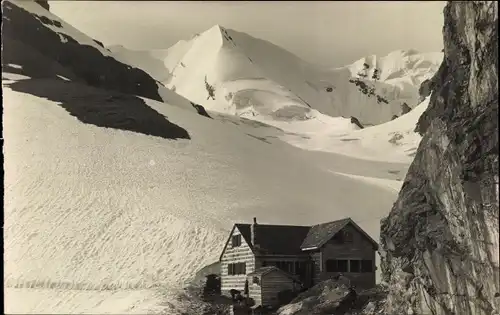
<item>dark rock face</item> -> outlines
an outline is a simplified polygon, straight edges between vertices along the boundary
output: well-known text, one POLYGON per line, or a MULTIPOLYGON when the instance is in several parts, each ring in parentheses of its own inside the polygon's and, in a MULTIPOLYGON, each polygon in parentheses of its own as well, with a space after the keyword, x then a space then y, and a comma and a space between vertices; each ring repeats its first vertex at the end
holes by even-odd
MULTIPOLYGON (((165 87, 142 70, 122 63, 104 53, 95 46, 81 44, 73 38, 64 33, 63 25, 55 16, 49 13, 45 16, 41 14, 34 14, 27 11, 13 2, 6 1, 2 3, 3 14, 2 41, 2 66, 10 72, 24 75, 33 78, 49 78, 56 79, 60 76, 95 87, 143 97, 163 102, 158 90, 165 87), (9 64, 21 65, 22 69, 10 67, 9 64)), ((210 117, 201 105, 193 106, 201 116, 210 117)), ((96 44, 104 48, 102 43, 93 39, 96 44)), ((43 7, 46 2, 40 1, 43 7)))
POLYGON ((48 1, 38 0, 34 1, 39 4, 41 6, 47 10, 50 10, 50 5, 49 7, 48 1))
POLYGON ((28 76, 32 78, 58 78, 58 75, 67 78, 72 81, 84 83, 72 70, 64 66, 56 60, 48 58, 28 44, 11 37, 10 35, 4 32, 2 38, 3 43, 4 45, 2 53, 2 65, 3 71, 28 76), (14 66, 15 65, 21 66, 22 68, 14 66))
MULTIPOLYGON (((5 1, 3 5, 3 21, 2 38, 3 42, 2 61, 3 71, 23 75, 31 78, 8 85, 11 89, 51 100, 63 107, 72 115, 82 122, 96 126, 130 131, 170 139, 190 139, 188 132, 181 127, 172 123, 164 116, 154 110, 136 95, 159 101, 163 101, 158 92, 158 83, 143 71, 118 62, 113 58, 105 55, 95 47, 82 44, 65 34, 56 31, 64 26, 51 15, 45 16, 31 13, 13 3, 5 1)), ((196 110, 200 113, 204 108, 200 106, 196 110)))
POLYGON ((407 103, 403 103, 401 106, 401 111, 402 109, 401 115, 402 115, 406 114, 412 110, 407 103))
POLYGON ((94 39, 92 40, 100 46, 104 48, 104 47, 103 43, 97 40, 94 39))
POLYGON ((198 114, 204 116, 208 118, 212 118, 207 112, 204 107, 198 104, 191 102, 191 104, 196 110, 198 114))
POLYGON ((357 125, 360 129, 364 129, 364 127, 356 117, 352 116, 351 117, 351 123, 357 125))
MULTIPOLYGON (((11 45, 12 40, 21 43, 49 59, 55 61, 63 67, 70 71, 80 80, 91 86, 141 96, 159 101, 163 101, 158 92, 157 82, 142 70, 134 68, 119 62, 112 57, 103 55, 97 48, 81 44, 74 39, 62 33, 58 33, 47 26, 61 27, 60 23, 47 17, 34 15, 11 2, 5 1, 3 5, 3 49, 6 56, 14 56, 18 59, 22 59, 25 52, 17 50, 20 45, 11 45)), ((23 67, 21 74, 31 77, 53 77, 51 72, 40 71, 41 65, 36 69, 32 67, 26 67, 21 63, 23 67)), ((3 59, 2 64, 14 63, 10 59, 3 59)))
POLYGON ((169 139, 190 139, 188 132, 183 128, 171 122, 164 116, 146 104, 142 98, 136 96, 94 88, 89 86, 63 80, 54 80, 53 79, 33 79, 17 81, 8 85, 12 90, 29 94, 54 101, 54 105, 63 107, 69 113, 83 123, 100 127, 131 131, 137 133, 169 139))
POLYGON ((428 109, 421 117, 416 128, 423 138, 396 202, 389 216, 381 223, 381 267, 384 280, 388 285, 389 290, 384 314, 394 315, 407 314, 497 314, 500 310, 500 299, 496 296, 500 290, 499 267, 498 138, 498 3, 491 1, 473 1, 469 2, 448 2, 444 10, 445 24, 443 31, 445 50, 445 58, 435 77, 422 88, 422 95, 433 92, 428 109))
POLYGON ((424 100, 427 96, 428 97, 435 88, 435 84, 434 79, 438 78, 436 74, 432 79, 428 79, 421 83, 419 90, 420 101, 424 100))

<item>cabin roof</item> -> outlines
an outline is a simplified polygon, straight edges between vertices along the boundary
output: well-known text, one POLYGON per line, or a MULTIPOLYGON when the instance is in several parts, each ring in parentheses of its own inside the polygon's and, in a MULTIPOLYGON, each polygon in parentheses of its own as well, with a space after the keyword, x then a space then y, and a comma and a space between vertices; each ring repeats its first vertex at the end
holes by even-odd
MULTIPOLYGON (((258 246, 259 251, 265 254, 280 255, 293 255, 302 254, 301 245, 308 233, 310 228, 309 226, 274 225, 257 224, 255 227, 256 229, 256 236, 259 247, 258 246)), ((255 245, 251 243, 251 224, 236 224, 236 226, 249 246, 254 250, 255 245)))
POLYGON ((347 225, 352 224, 355 229, 363 235, 374 245, 375 249, 378 249, 378 243, 374 240, 350 218, 346 218, 344 219, 338 220, 326 223, 315 225, 311 227, 306 237, 303 241, 300 247, 303 250, 320 248, 322 246, 332 238, 347 225))
MULTIPOLYGON (((350 224, 367 239, 373 244, 375 250, 378 250, 378 244, 360 227, 350 218, 343 219, 321 224, 310 226, 275 225, 257 224, 255 227, 259 253, 266 255, 303 255, 305 250, 312 250, 320 248, 347 225, 350 224)), ((233 226, 232 233, 236 227, 240 232, 245 241, 249 246, 251 250, 255 253, 255 247, 251 240, 251 224, 238 223, 233 226)), ((222 259, 223 254, 230 240, 229 236, 219 260, 222 259)))

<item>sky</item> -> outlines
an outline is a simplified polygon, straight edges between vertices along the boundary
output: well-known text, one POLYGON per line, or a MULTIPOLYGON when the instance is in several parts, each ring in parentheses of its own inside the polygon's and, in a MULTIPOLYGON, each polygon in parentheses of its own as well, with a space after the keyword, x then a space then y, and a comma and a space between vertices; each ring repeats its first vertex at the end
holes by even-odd
POLYGON ((441 51, 443 46, 442 39, 443 13, 445 1, 268 1, 49 1, 51 11, 81 31, 107 45, 121 45, 133 49, 144 50, 168 48, 181 39, 190 39, 195 33, 200 33, 216 24, 266 40, 284 48, 305 60, 323 66, 342 66, 369 55, 385 55, 392 51, 402 49, 415 49, 422 52, 441 51))

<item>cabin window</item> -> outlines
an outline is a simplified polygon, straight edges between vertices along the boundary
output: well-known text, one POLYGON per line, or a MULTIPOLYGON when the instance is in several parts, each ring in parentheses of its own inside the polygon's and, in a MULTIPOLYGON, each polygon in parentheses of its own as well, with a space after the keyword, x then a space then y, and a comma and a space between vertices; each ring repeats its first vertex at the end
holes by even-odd
POLYGON ((366 273, 373 272, 373 260, 361 260, 357 259, 347 260, 336 260, 332 259, 325 262, 326 266, 326 272, 343 272, 362 273, 366 273))
POLYGON ((331 260, 326 260, 326 271, 329 272, 348 272, 348 260, 341 260, 329 259, 331 260))
POLYGON ((349 268, 350 266, 349 272, 359 273, 361 270, 361 261, 359 260, 350 260, 349 262, 350 264, 349 268))
POLYGON ((373 272, 373 264, 372 260, 361 260, 361 272, 373 272))
POLYGON ((228 264, 228 275, 242 275, 246 274, 246 263, 242 262, 243 263, 236 263, 228 264))
POLYGON ((236 235, 232 236, 232 248, 241 246, 241 235, 236 235))
POLYGON ((254 284, 259 285, 260 284, 259 277, 253 277, 252 282, 254 284))

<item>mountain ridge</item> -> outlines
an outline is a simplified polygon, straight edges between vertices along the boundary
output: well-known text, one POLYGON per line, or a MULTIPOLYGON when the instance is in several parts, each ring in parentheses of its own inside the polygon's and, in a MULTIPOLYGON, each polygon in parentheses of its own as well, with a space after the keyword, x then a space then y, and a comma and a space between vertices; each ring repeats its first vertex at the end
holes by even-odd
MULTIPOLYGON (((434 74, 442 57, 442 53, 420 53, 413 49, 395 51, 382 57, 372 55, 359 59, 352 64, 337 68, 325 69, 305 61, 273 43, 217 24, 196 35, 191 40, 182 40, 166 50, 165 69, 171 76, 164 82, 166 86, 202 105, 208 109, 254 119, 271 117, 276 110, 299 119, 307 119, 308 108, 335 117, 355 117, 364 124, 371 125, 385 122, 401 114, 401 107, 405 102, 411 109, 419 103, 418 89, 420 84, 434 74), (377 98, 369 94, 367 89, 348 81, 355 79, 367 61, 370 67, 369 77, 363 79, 362 85, 377 90, 377 98), (378 80, 372 81, 373 68, 382 64, 378 80), (215 88, 213 97, 207 94, 206 83, 215 88), (301 114, 295 115, 298 110, 301 114)), ((132 64, 140 65, 140 60, 129 60, 132 64)))

